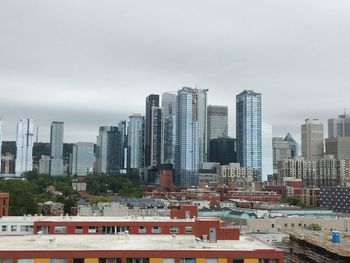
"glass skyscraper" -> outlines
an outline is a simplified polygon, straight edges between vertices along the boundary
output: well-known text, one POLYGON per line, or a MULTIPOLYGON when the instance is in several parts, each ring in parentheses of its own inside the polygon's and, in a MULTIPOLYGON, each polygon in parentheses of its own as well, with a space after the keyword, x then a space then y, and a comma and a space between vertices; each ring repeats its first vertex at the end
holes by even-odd
POLYGON ((63 145, 64 127, 64 123, 62 122, 55 121, 51 123, 50 142, 50 149, 51 153, 50 168, 50 175, 57 176, 62 176, 64 172, 63 161, 63 145))
POLYGON ((273 156, 272 135, 272 127, 271 125, 266 123, 262 123, 262 171, 261 180, 263 181, 267 181, 269 175, 273 175, 273 156))
POLYGON ((177 112, 176 103, 176 94, 168 93, 162 93, 162 99, 161 104, 164 111, 164 118, 163 133, 164 143, 163 147, 164 153, 164 163, 174 163, 175 155, 176 133, 176 110, 177 112))
POLYGON ((258 173, 258 180, 261 180, 262 170, 262 106, 261 93, 257 93, 251 90, 245 90, 236 96, 236 126, 237 148, 237 157, 238 161, 242 167, 248 167, 255 168, 258 173))
POLYGON ((33 151, 33 138, 34 134, 33 131, 34 127, 33 120, 29 119, 19 119, 17 126, 17 132, 16 145, 17 149, 16 154, 16 162, 15 167, 16 175, 20 176, 23 172, 32 171, 33 167, 33 159, 32 155, 33 151))
POLYGON ((129 117, 128 134, 128 169, 144 169, 144 136, 145 130, 144 117, 139 114, 134 114, 129 117))

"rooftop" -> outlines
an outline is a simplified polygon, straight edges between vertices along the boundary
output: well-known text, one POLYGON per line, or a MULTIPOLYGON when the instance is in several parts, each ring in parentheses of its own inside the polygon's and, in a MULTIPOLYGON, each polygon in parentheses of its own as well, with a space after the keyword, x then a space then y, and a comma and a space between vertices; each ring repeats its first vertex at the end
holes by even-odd
POLYGON ((44 236, 34 235, 26 236, 12 236, 0 237, 0 251, 30 251, 47 250, 52 251, 61 250, 111 250, 115 251, 132 250, 208 250, 216 251, 235 250, 245 251, 266 250, 277 250, 269 245, 251 237, 241 235, 240 240, 219 240, 215 243, 204 242, 196 240, 195 236, 178 236, 174 237, 170 235, 118 235, 45 235, 44 236))

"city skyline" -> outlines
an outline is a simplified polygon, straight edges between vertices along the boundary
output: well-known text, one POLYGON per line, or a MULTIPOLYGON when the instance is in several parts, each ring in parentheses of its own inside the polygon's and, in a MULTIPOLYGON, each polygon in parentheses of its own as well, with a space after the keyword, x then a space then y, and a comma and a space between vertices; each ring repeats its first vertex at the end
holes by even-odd
POLYGON ((248 3, 232 1, 178 1, 174 3, 155 1, 152 7, 145 3, 124 2, 112 1, 102 4, 91 1, 78 2, 64 1, 57 3, 19 3, 15 0, 0 3, 0 31, 3 40, 0 45, 0 85, 1 89, 0 110, 4 125, 4 140, 14 140, 17 119, 25 117, 33 118, 39 126, 39 141, 49 141, 49 122, 57 119, 65 121, 66 142, 87 141, 95 142, 97 126, 114 125, 134 113, 144 113, 144 97, 152 93, 160 94, 167 91, 175 91, 186 85, 208 90, 208 104, 229 106, 229 135, 234 136, 235 105, 231 103, 236 94, 245 89, 251 89, 263 94, 264 106, 264 120, 273 126, 273 136, 283 136, 290 131, 300 144, 300 123, 307 118, 317 118, 326 124, 326 120, 343 112, 343 108, 349 108, 347 100, 349 93, 349 39, 348 35, 350 23, 348 14, 350 3, 318 1, 296 3, 282 1, 256 1, 248 3), (330 87, 333 93, 329 94, 330 87))

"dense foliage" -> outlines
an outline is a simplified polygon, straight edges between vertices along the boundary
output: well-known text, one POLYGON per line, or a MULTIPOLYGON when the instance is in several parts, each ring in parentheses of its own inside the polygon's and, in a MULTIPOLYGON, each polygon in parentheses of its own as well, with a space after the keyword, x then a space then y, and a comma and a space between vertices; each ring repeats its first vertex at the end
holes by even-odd
POLYGON ((302 207, 300 208, 304 208, 306 207, 305 203, 303 203, 300 199, 292 197, 287 197, 289 198, 282 199, 281 198, 280 203, 286 203, 290 205, 297 206, 302 207))

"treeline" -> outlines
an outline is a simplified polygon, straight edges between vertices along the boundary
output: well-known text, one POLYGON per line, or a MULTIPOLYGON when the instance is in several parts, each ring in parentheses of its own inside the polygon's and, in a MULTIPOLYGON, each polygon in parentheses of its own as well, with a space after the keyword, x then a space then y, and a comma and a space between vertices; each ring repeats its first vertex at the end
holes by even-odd
MULTIPOLYGON (((39 143, 34 143, 33 148, 33 158, 36 163, 41 157, 41 155, 45 155, 49 156, 50 154, 50 143, 49 143, 37 142, 39 143)), ((8 153, 15 154, 16 154, 16 142, 14 141, 3 141, 2 148, 2 154, 8 153)), ((72 154, 73 144, 69 143, 64 143, 63 146, 63 157, 64 159, 68 159, 70 154, 71 152, 72 154)))
MULTIPOLYGON (((76 206, 76 202, 80 197, 79 193, 73 190, 72 185, 72 180, 75 177, 67 176, 54 176, 39 174, 32 172, 28 172, 25 176, 25 180, 0 180, 0 192, 10 192, 10 215, 38 214, 38 203, 49 201, 59 202, 64 204, 64 213, 70 213, 71 207, 76 206), (50 186, 54 186, 56 191, 62 192, 62 195, 57 195, 45 190, 50 186)), ((113 174, 115 175, 88 176, 86 177, 87 191, 90 195, 95 195, 94 200, 110 200, 112 195, 116 194, 127 197, 143 197, 144 187, 140 182, 137 175, 131 174, 113 174)))

